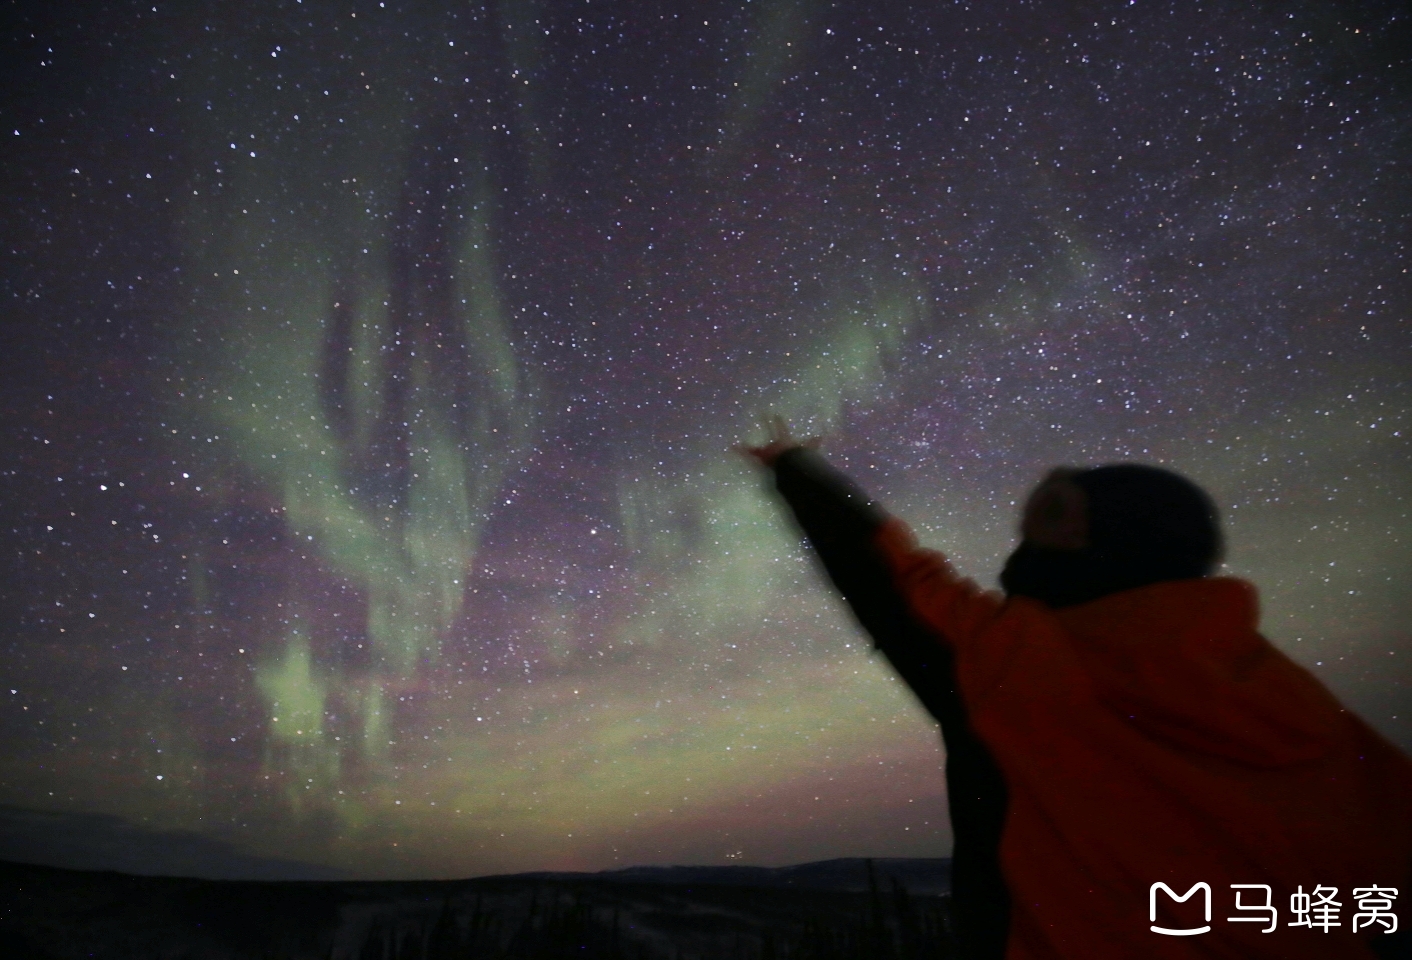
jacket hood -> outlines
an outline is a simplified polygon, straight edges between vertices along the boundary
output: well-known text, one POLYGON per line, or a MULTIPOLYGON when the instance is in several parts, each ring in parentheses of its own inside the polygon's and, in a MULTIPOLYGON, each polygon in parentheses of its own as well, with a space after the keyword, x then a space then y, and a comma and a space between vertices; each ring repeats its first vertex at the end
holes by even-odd
POLYGON ((1334 726, 1342 709, 1314 678, 1274 647, 1257 630, 1259 612, 1256 592, 1249 583, 1234 578, 1204 578, 1152 584, 1056 611, 1092 681, 1100 704, 1129 720, 1147 736, 1189 750, 1253 766, 1274 767, 1313 760, 1324 754, 1338 734, 1334 726))

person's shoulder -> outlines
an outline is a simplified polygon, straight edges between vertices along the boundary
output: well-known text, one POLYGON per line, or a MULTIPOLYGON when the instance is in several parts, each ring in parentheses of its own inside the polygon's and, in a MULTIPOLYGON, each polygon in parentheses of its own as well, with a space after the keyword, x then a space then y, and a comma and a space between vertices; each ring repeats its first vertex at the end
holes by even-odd
POLYGON ((1208 629, 1218 625, 1224 630, 1256 631, 1259 619, 1259 601, 1257 589, 1248 581, 1233 577, 1204 577, 1159 582, 1107 595, 1092 601, 1056 611, 1056 615, 1070 628, 1082 631, 1105 624, 1116 626, 1144 626, 1144 633, 1157 624, 1181 625, 1201 623, 1208 629))
POLYGON ((995 591, 985 590, 973 581, 958 574, 943 553, 920 546, 910 527, 901 519, 888 515, 876 531, 873 544, 890 571, 894 584, 924 621, 940 631, 955 643, 983 629, 1001 613, 1005 604, 1005 596, 995 591))

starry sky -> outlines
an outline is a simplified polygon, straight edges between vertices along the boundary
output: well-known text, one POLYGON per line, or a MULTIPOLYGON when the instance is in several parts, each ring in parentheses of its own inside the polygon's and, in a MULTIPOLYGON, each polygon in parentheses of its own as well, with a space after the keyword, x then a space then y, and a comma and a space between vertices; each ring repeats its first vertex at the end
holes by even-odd
POLYGON ((778 865, 843 856, 945 856, 951 848, 937 729, 861 636, 754 468, 729 449, 779 412, 963 570, 989 585, 1015 541, 1017 503, 1051 465, 1141 460, 1182 470, 1214 493, 1229 537, 1228 570, 1261 588, 1264 632, 1392 741, 1412 748, 1409 564, 1409 131, 1408 36, 1398 3, 1017 2, 248 0, 239 2, 8 3, 0 59, 0 538, 0 856, 73 866, 218 876, 446 877, 658 863, 778 865))

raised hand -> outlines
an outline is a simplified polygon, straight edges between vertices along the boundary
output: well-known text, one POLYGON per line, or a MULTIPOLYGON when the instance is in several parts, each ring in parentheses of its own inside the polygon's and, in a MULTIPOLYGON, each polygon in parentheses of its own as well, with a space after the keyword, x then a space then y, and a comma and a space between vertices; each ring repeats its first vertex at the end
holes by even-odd
POLYGON ((799 442, 793 438, 788 425, 782 416, 775 414, 768 426, 770 437, 764 445, 755 446, 739 443, 732 448, 742 455, 752 459, 764 467, 772 468, 780 455, 787 451, 801 446, 814 449, 820 445, 822 438, 816 435, 799 442))

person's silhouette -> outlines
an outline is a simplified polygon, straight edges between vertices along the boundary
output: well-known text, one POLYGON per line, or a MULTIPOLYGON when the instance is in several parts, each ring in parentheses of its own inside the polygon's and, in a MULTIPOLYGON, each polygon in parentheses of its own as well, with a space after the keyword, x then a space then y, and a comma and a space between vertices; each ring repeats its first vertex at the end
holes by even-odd
POLYGON ((942 728, 953 833, 953 915, 958 947, 967 959, 1044 957, 1365 957, 1402 955, 1406 931, 1365 912, 1361 930, 1351 930, 1355 889, 1405 890, 1412 879, 1412 761, 1341 705, 1317 680, 1258 635, 1255 590, 1243 581, 1213 575, 1223 548, 1215 506, 1200 488, 1171 471, 1135 464, 1053 471, 1027 500, 1021 541, 1002 571, 1003 597, 957 577, 941 554, 919 549, 905 524, 886 513, 776 418, 768 443, 736 448, 774 473, 775 484, 856 617, 942 728), (1177 892, 1161 904, 1165 912, 1194 884, 1207 883, 1222 914, 1204 935, 1168 936, 1156 917, 1160 883, 1177 892), (1288 925, 1287 898, 1318 886, 1341 890, 1347 919, 1337 940, 1288 925), (1235 885, 1264 886, 1281 921, 1272 926, 1258 918, 1235 885))

